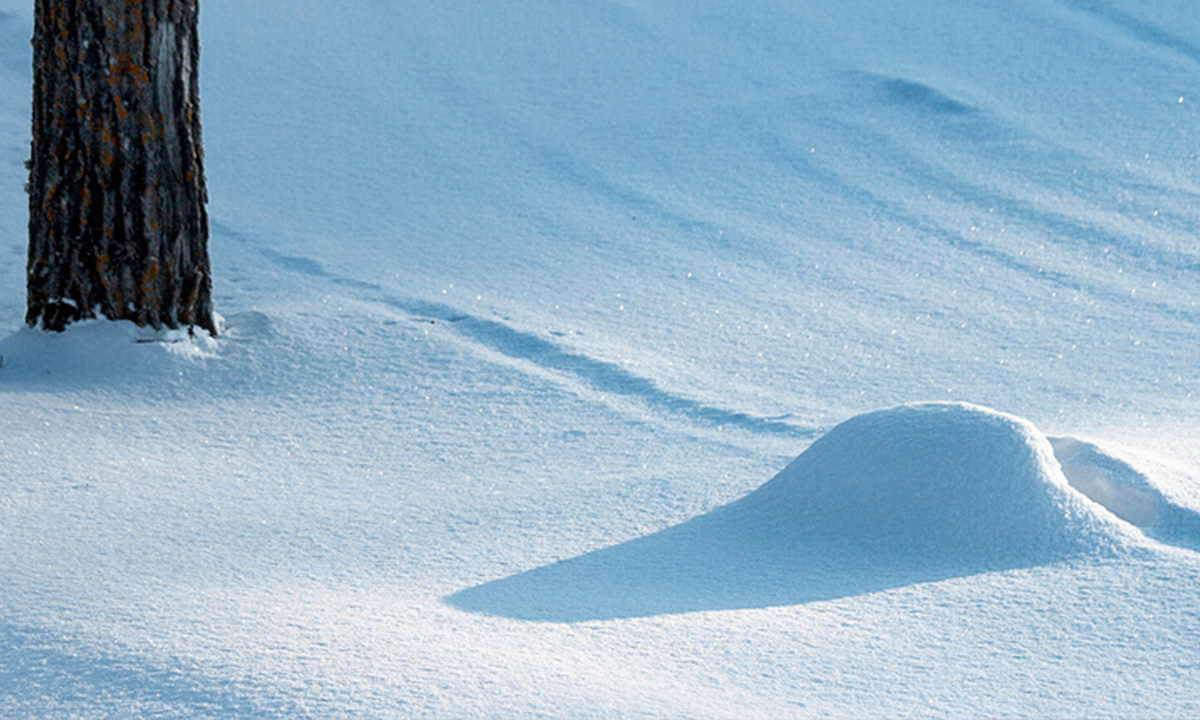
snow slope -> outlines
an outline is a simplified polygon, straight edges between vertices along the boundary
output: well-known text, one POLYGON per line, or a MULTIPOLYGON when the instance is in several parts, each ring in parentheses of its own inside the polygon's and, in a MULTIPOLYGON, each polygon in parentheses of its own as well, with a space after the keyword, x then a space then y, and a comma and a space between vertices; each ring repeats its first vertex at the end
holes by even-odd
POLYGON ((30 18, 27 2, 0 1, 0 256, 0 506, 0 717, 925 716, 1193 716, 1200 712, 1200 405, 1197 95, 1200 9, 1166 0, 815 2, 372 2, 203 0, 201 81, 217 302, 229 330, 216 341, 91 322, 54 337, 22 328, 30 18))

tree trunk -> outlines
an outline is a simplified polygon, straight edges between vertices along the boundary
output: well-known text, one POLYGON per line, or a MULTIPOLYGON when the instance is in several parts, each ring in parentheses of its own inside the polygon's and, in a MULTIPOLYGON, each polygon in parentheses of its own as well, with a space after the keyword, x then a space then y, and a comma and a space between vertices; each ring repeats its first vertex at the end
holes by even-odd
POLYGON ((35 0, 33 131, 31 163, 27 323, 58 331, 74 320, 102 316, 156 327, 199 326, 215 334, 207 244, 208 234, 196 74, 198 59, 198 0, 35 0))

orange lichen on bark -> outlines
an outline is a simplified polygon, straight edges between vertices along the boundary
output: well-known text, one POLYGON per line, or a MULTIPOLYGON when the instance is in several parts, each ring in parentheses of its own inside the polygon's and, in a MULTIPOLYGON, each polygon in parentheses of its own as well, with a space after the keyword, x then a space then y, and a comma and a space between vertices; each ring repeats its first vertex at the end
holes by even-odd
POLYGON ((101 142, 102 144, 101 153, 103 165, 107 168, 112 166, 115 162, 115 139, 107 126, 103 126, 101 133, 101 142))

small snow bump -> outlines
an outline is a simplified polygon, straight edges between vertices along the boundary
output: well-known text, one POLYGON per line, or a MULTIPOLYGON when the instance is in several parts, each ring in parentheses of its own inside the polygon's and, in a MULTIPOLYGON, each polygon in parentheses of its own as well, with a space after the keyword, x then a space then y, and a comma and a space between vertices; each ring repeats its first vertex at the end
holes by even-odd
POLYGON ((1125 534, 1068 486, 1047 438, 1023 419, 978 406, 955 402, 909 404, 861 415, 842 423, 817 441, 772 480, 737 503, 748 522, 763 523, 815 545, 864 553, 948 562, 976 562, 982 559, 1035 561, 1112 546, 1113 537, 1125 534))

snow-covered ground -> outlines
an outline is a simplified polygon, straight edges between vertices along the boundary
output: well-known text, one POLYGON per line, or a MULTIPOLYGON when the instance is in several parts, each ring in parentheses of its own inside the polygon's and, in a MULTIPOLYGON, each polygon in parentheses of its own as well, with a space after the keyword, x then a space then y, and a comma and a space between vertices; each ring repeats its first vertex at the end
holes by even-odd
POLYGON ((91 322, 54 336, 23 328, 31 2, 0 0, 0 532, 0 717, 947 716, 1198 716, 1200 704, 1200 5, 1172 0, 818 1, 608 0, 592 2, 202 0, 202 94, 217 304, 229 330, 216 341, 91 322))

